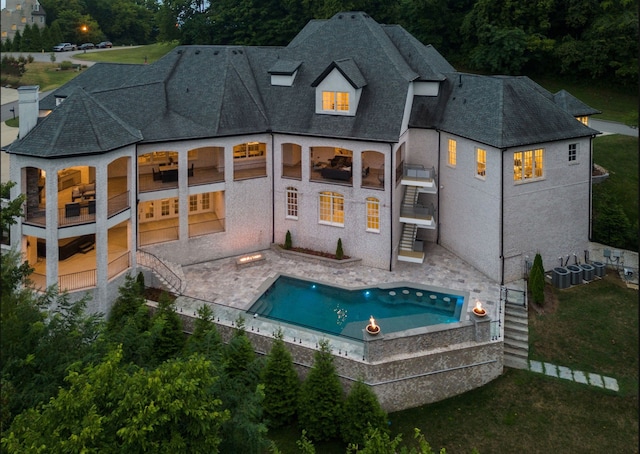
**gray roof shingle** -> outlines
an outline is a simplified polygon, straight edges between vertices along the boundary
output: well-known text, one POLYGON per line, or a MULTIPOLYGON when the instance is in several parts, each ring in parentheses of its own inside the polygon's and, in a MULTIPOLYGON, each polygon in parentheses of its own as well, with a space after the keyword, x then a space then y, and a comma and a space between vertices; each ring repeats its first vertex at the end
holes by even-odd
POLYGON ((18 143, 11 145, 9 152, 51 157, 104 152, 136 141, 145 143, 272 132, 323 137, 331 137, 396 143, 399 139, 409 87, 413 81, 437 81, 442 84, 438 97, 414 97, 410 127, 436 128, 500 148, 598 133, 577 122, 571 115, 586 106, 562 91, 555 97, 528 78, 460 74, 431 46, 425 46, 399 26, 380 25, 364 12, 342 12, 327 20, 313 20, 285 47, 203 46, 179 46, 151 65, 96 64, 41 101, 41 108, 53 111, 18 143), (315 114, 315 86, 319 77, 334 67, 339 69, 348 81, 362 90, 356 116, 315 114), (297 73, 292 86, 271 86, 271 74, 291 74, 297 73), (66 101, 56 108, 58 96, 66 97, 66 101))

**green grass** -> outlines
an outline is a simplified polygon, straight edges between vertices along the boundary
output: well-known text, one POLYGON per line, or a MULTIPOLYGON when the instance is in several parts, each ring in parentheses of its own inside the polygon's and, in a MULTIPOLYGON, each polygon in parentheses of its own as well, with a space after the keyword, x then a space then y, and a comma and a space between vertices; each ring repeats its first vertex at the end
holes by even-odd
POLYGON ((145 57, 148 64, 153 63, 166 54, 178 45, 175 41, 171 43, 160 43, 149 45, 129 48, 125 47, 121 48, 115 48, 109 51, 91 52, 80 54, 76 54, 74 58, 81 60, 100 62, 125 63, 140 64, 145 63, 145 57))
POLYGON ((605 182, 594 186, 594 194, 598 195, 598 191, 605 190, 619 203, 627 216, 633 222, 639 218, 638 198, 639 188, 638 165, 638 138, 618 135, 608 135, 594 139, 594 162, 600 165, 609 171, 610 176, 605 182))
POLYGON ((633 89, 618 87, 598 81, 571 81, 566 79, 547 77, 532 77, 536 82, 552 93, 564 89, 583 102, 592 107, 603 112, 593 117, 593 118, 618 122, 634 126, 638 126, 638 106, 639 100, 637 87, 633 89))
MULTIPOLYGON (((470 453, 475 447, 481 454, 498 453, 600 452, 617 453, 638 452, 638 350, 637 291, 626 288, 612 271, 607 278, 582 286, 556 292, 559 303, 555 312, 542 315, 530 314, 530 358, 591 372, 600 373, 617 379, 621 389, 619 393, 521 370, 506 369, 503 375, 483 387, 443 401, 395 413, 389 414, 393 434, 402 433, 404 441, 410 441, 414 428, 419 428, 434 449, 446 448, 447 454, 470 453)), ((301 435, 295 427, 269 433, 284 454, 299 453, 294 441, 301 435)), ((326 454, 344 454, 345 446, 338 442, 316 444, 317 451, 326 454)))
MULTIPOLYGON (((34 62, 26 65, 26 72, 19 81, 20 86, 29 85, 38 85, 41 92, 50 91, 66 83, 77 76, 79 72, 75 70, 59 70, 59 65, 63 60, 53 63, 34 62)), ((9 80, 10 84, 16 86, 18 82, 9 80)))

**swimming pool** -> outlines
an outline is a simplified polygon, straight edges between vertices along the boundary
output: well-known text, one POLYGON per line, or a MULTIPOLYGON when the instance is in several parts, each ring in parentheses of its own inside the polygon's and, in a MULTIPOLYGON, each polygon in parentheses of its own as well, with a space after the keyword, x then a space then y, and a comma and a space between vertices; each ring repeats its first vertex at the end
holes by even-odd
POLYGON ((373 316, 383 333, 402 331, 414 328, 459 322, 465 305, 465 296, 448 291, 415 284, 393 284, 377 287, 350 289, 335 287, 327 284, 308 281, 280 274, 256 300, 247 312, 252 315, 309 328, 331 334, 362 340, 364 327, 369 323, 369 317, 373 316))

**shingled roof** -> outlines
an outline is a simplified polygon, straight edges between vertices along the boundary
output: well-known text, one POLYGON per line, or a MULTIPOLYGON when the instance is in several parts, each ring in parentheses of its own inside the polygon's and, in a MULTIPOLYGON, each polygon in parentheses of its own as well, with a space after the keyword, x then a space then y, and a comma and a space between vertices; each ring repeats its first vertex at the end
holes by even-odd
POLYGON ((77 89, 49 115, 46 117, 21 140, 12 143, 8 149, 11 153, 53 158, 99 154, 123 147, 138 142, 142 140, 142 133, 124 122, 81 89, 77 89), (99 127, 99 132, 93 129, 99 127))
POLYGON ((179 46, 151 65, 139 65, 98 63, 42 100, 40 108, 53 110, 49 117, 37 125, 31 133, 9 148, 9 152, 41 156, 64 156, 102 152, 135 142, 147 143, 252 134, 268 132, 396 143, 400 137, 410 83, 416 81, 441 82, 440 94, 436 97, 415 97, 409 126, 421 128, 436 128, 498 147, 505 147, 597 133, 576 121, 563 107, 575 113, 578 101, 563 94, 557 99, 527 78, 480 76, 459 73, 431 46, 425 46, 399 26, 380 25, 364 12, 344 12, 326 20, 313 20, 285 47, 207 46, 179 46), (338 68, 351 84, 362 91, 356 116, 319 115, 315 112, 315 83, 332 68, 338 68), (271 74, 290 73, 298 71, 292 86, 271 85, 271 74), (58 96, 67 99, 56 107, 58 96), (80 112, 73 112, 72 106, 80 106, 80 112))
POLYGON ((599 132, 582 124, 553 100, 553 96, 546 96, 537 85, 527 77, 491 76, 457 73, 449 73, 438 97, 415 97, 410 120, 410 127, 436 129, 444 131, 498 148, 506 148, 600 134, 599 132))

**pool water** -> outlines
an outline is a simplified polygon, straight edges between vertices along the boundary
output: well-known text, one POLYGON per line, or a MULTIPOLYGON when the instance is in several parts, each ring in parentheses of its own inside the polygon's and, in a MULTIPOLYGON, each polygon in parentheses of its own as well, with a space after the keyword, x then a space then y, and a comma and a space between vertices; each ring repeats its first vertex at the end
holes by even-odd
POLYGON ((372 315, 384 334, 420 327, 459 322, 464 302, 464 296, 409 286, 360 288, 351 290, 280 275, 273 283, 255 302, 247 312, 268 319, 289 323, 336 335, 363 340, 363 331, 372 315))

